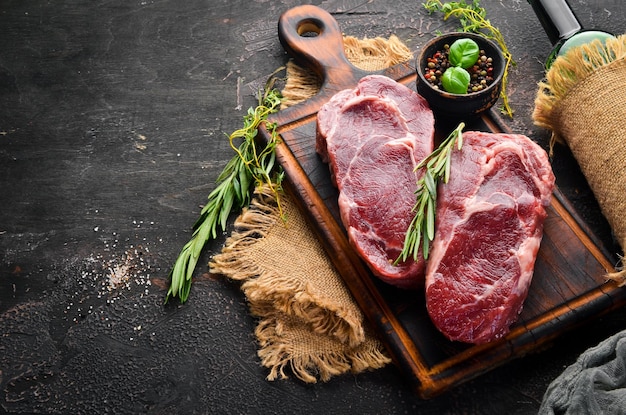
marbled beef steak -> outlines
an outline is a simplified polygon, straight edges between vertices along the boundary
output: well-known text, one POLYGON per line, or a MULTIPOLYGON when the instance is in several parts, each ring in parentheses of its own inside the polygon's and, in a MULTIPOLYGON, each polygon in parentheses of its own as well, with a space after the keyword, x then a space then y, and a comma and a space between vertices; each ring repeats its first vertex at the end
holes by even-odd
POLYGON ((433 150, 434 122, 433 114, 425 100, 407 87, 387 77, 372 74, 362 79, 356 88, 339 92, 318 111, 316 149, 324 161, 329 163, 333 180, 339 190, 339 205, 342 222, 348 233, 349 241, 368 265, 374 274, 388 283, 404 288, 418 288, 423 286, 425 266, 423 259, 416 262, 411 259, 397 265, 392 265, 402 250, 405 235, 413 216, 411 210, 415 202, 416 184, 421 173, 414 171, 416 165, 433 150))
POLYGON ((436 231, 427 267, 426 280, 426 298, 428 311, 434 324, 448 339, 479 344, 499 338, 509 331, 509 326, 517 320, 528 292, 543 231, 543 224, 554 186, 554 177, 545 151, 524 135, 464 132, 462 151, 452 151, 450 181, 446 184, 440 184, 436 221, 436 231))

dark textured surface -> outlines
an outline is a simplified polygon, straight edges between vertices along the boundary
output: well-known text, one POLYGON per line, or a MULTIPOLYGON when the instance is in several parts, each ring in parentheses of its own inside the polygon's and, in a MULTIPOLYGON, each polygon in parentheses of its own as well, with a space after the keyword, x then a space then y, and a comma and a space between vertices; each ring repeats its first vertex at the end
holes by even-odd
MULTIPOLYGON (((416 398, 393 366, 369 374, 342 376, 326 384, 304 385, 295 380, 266 382, 266 370, 260 366, 253 334, 254 323, 236 284, 208 276, 206 266, 200 266, 189 302, 183 306, 162 304, 169 271, 222 167, 233 154, 224 135, 239 127, 246 108, 254 104, 253 92, 286 58, 275 33, 279 13, 300 3, 293 1, 112 1, 102 2, 6 0, 0 6, 0 195, 0 412, 61 414, 112 413, 431 413, 535 414, 547 385, 585 349, 624 327, 625 313, 615 313, 557 339, 551 348, 519 359, 427 402, 416 398)), ((518 65, 511 72, 509 93, 516 116, 507 122, 514 131, 527 134, 544 144, 548 134, 532 126, 530 115, 543 61, 551 46, 526 1, 483 1, 492 22, 502 30, 518 65)), ((361 37, 388 36, 394 32, 415 51, 438 31, 456 27, 454 22, 443 23, 439 15, 429 16, 416 1, 336 1, 314 2, 334 14, 344 33, 361 37)), ((611 235, 567 149, 557 148, 553 163, 559 184, 603 240, 609 244, 611 235)), ((583 25, 621 33, 626 16, 620 0, 590 1, 570 0, 583 25)), ((220 248, 223 236, 209 245, 201 263, 220 248)))

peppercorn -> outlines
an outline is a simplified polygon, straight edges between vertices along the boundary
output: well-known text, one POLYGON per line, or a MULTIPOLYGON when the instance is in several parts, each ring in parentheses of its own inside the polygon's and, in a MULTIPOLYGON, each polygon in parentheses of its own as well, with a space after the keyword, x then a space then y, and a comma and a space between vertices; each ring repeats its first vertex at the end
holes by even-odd
MULTIPOLYGON (((476 63, 468 69, 470 76, 470 82, 467 93, 477 92, 486 88, 493 82, 493 59, 485 54, 485 50, 480 50, 479 56, 476 63)), ((427 58, 426 66, 423 70, 424 78, 431 83, 432 88, 443 89, 441 82, 441 76, 450 65, 448 58, 449 50, 450 46, 446 44, 443 49, 435 52, 431 57, 427 58)))

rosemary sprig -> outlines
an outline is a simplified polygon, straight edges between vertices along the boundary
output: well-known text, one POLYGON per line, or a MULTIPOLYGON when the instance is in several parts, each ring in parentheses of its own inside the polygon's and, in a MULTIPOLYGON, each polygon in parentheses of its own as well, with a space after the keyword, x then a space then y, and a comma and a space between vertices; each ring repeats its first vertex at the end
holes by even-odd
POLYGON ((444 14, 443 20, 447 20, 451 16, 458 18, 461 25, 461 31, 475 33, 494 41, 499 45, 503 53, 506 63, 503 74, 501 95, 503 102, 503 107, 500 111, 511 117, 513 116, 513 111, 510 106, 507 93, 508 75, 509 66, 516 65, 509 50, 502 34, 486 17, 486 10, 480 6, 480 0, 472 0, 471 5, 462 0, 454 2, 442 2, 439 0, 428 0, 423 3, 426 10, 430 13, 438 11, 444 14))
POLYGON ((191 239, 184 245, 170 273, 170 286, 165 299, 166 304, 171 297, 178 297, 182 304, 187 300, 191 288, 192 276, 201 252, 207 241, 217 238, 218 226, 223 232, 226 228, 228 217, 235 209, 240 210, 249 204, 254 185, 267 184, 276 196, 279 212, 281 211, 279 193, 283 176, 282 168, 276 165, 275 148, 279 141, 275 124, 265 123, 271 138, 265 146, 259 148, 256 138, 260 124, 266 120, 269 114, 278 111, 281 100, 280 92, 273 88, 274 78, 271 78, 265 86, 263 93, 259 93, 257 107, 249 109, 244 118, 244 127, 233 132, 229 137, 230 144, 236 154, 227 164, 216 180, 217 186, 208 196, 208 203, 204 206, 198 219, 194 225, 191 239), (235 143, 236 139, 243 139, 237 148, 235 143))
POLYGON ((461 133, 466 124, 460 123, 454 131, 428 156, 417 165, 415 170, 426 167, 425 174, 417 181, 416 197, 417 201, 412 210, 415 214, 407 230, 402 251, 394 263, 405 262, 410 256, 417 262, 420 245, 422 248, 423 259, 428 259, 430 242, 434 239, 435 229, 435 215, 437 199, 437 182, 442 179, 445 184, 449 181, 451 165, 451 153, 456 143, 458 151, 461 149, 463 140, 461 133))

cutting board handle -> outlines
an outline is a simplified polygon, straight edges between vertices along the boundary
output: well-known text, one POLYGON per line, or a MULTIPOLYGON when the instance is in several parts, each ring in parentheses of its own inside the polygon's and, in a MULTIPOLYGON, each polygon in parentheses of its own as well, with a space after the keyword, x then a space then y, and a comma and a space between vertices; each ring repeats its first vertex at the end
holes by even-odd
POLYGON ((350 63, 344 53, 343 37, 337 22, 328 12, 316 6, 310 5, 303 5, 289 9, 281 15, 278 25, 278 36, 283 47, 301 66, 311 69, 320 76, 323 82, 322 89, 326 86, 332 84, 333 89, 341 89, 352 86, 366 73, 350 63))

